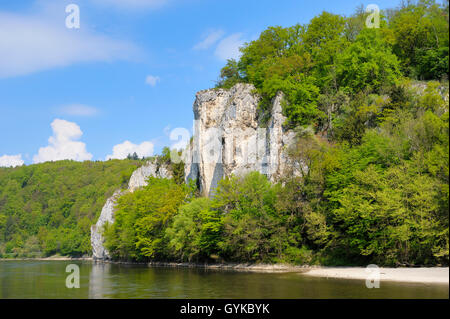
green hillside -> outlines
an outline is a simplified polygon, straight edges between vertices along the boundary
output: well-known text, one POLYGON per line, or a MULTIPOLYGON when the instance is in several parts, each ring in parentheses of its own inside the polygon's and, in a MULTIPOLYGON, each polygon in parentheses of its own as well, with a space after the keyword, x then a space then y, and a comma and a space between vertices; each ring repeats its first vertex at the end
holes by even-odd
POLYGON ((111 160, 104 162, 83 162, 65 161, 51 162, 13 168, 0 168, 0 257, 41 257, 57 254, 75 256, 80 256, 91 253, 90 238, 90 226, 95 223, 107 198, 118 188, 126 186, 131 174, 143 162, 132 160, 111 160))

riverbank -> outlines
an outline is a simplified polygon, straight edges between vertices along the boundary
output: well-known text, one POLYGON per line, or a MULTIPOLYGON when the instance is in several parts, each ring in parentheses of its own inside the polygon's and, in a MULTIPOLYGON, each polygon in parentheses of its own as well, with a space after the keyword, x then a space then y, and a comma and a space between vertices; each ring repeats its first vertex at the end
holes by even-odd
MULTIPOLYGON (((389 281, 414 283, 435 284, 449 284, 449 267, 431 267, 429 268, 421 267, 419 268, 379 268, 380 276, 380 281, 389 281)), ((356 279, 365 280, 369 274, 366 270, 366 268, 360 267, 323 267, 319 268, 313 268, 303 273, 308 276, 344 279, 356 279)))

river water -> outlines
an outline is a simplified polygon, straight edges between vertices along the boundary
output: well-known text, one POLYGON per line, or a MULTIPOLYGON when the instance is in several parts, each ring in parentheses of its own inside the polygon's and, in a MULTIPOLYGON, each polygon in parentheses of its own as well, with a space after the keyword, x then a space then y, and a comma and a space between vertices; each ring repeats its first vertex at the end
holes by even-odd
POLYGON ((241 298, 260 299, 341 298, 449 298, 449 285, 382 282, 379 289, 367 289, 364 280, 331 279, 310 277, 299 273, 262 273, 196 269, 152 268, 142 265, 105 264, 86 261, 0 261, 0 298, 139 298, 241 298), (80 288, 66 288, 66 278, 72 273, 66 273, 66 267, 70 264, 79 265, 80 281, 80 288))

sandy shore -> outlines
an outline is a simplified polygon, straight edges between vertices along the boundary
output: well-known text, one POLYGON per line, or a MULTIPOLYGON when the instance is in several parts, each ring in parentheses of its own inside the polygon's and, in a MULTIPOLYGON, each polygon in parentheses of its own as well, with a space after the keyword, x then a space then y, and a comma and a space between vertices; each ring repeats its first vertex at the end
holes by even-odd
MULTIPOLYGON (((364 267, 330 267, 308 266, 297 266, 282 264, 232 264, 234 263, 218 264, 182 263, 149 262, 145 264, 149 267, 189 268, 199 268, 215 270, 226 270, 252 272, 279 273, 296 272, 308 276, 344 279, 353 279, 366 280, 369 274, 364 267)), ((421 267, 419 268, 379 268, 380 272, 380 280, 383 281, 409 282, 414 283, 437 284, 449 284, 449 267, 421 267)), ((118 263, 128 264, 127 262, 111 262, 118 263)))
MULTIPOLYGON (((430 268, 379 268, 380 274, 380 281, 385 281, 408 282, 415 283, 438 284, 449 284, 449 267, 432 267, 430 268)), ((303 274, 309 276, 346 279, 357 279, 366 280, 369 274, 366 272, 366 268, 360 267, 325 267, 321 268, 311 268, 303 274)))

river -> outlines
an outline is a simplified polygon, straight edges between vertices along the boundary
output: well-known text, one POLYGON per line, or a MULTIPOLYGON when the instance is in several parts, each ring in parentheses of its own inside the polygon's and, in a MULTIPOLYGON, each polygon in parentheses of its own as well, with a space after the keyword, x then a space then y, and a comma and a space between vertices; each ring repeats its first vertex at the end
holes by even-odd
POLYGON ((222 270, 189 269, 181 268, 153 268, 141 265, 106 264, 87 261, 0 261, 0 298, 63 298, 67 299, 104 298, 242 298, 260 299, 346 298, 449 298, 449 284, 428 284, 381 282, 380 288, 367 289, 364 280, 332 279, 310 277, 300 273, 263 273, 222 270), (79 265, 80 277, 80 288, 66 288, 66 277, 71 274, 66 272, 66 267, 70 264, 79 265))

